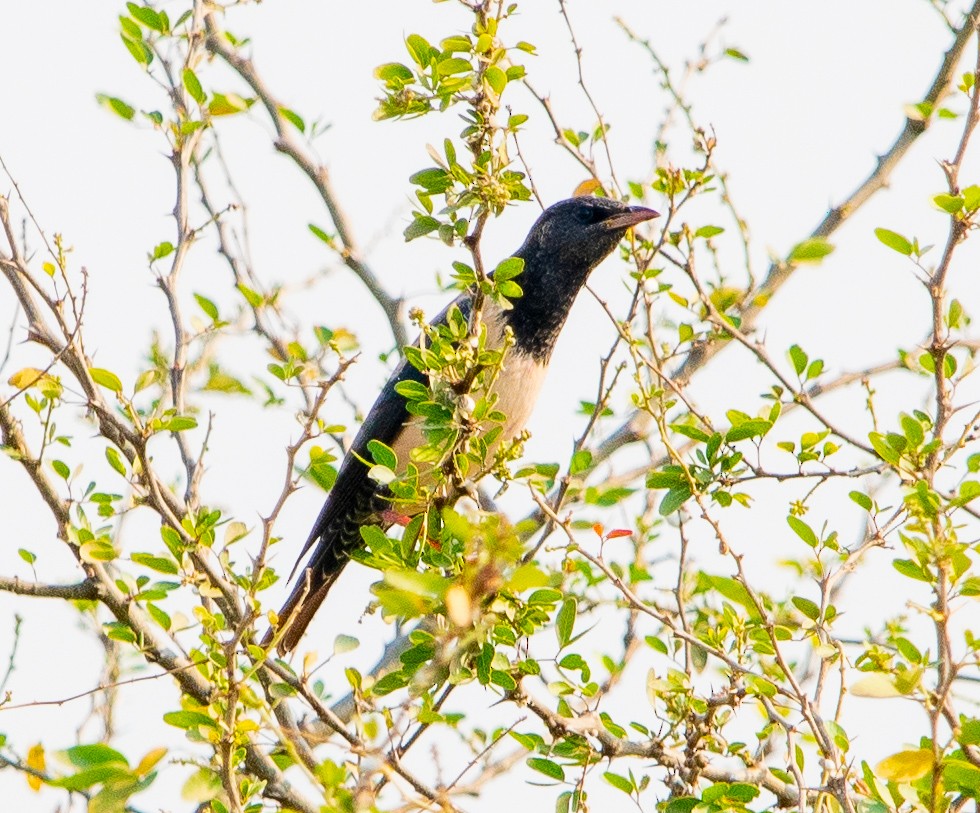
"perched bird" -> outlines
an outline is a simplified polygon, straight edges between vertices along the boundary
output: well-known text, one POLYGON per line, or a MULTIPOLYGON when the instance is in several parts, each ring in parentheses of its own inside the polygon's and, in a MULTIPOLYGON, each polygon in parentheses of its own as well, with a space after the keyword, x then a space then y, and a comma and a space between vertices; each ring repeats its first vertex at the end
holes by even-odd
MULTIPOLYGON (((576 197, 553 204, 535 222, 522 246, 512 255, 524 261, 523 271, 516 279, 524 293, 506 310, 488 299, 482 313, 491 349, 500 349, 507 325, 512 329, 514 343, 492 388, 497 396, 496 408, 506 416, 501 439, 511 439, 521 432, 530 415, 555 343, 574 301, 590 272, 615 249, 630 227, 659 215, 653 210, 604 198, 576 197)), ((413 380, 425 383, 427 376, 403 360, 381 391, 343 461, 336 480, 299 557, 316 545, 278 619, 286 628, 277 648, 283 654, 294 648, 353 552, 361 545, 360 526, 371 523, 392 524, 382 510, 385 488, 369 476, 369 441, 379 440, 394 450, 402 466, 412 450, 425 442, 420 424, 408 414, 405 398, 394 389, 399 382, 413 380)), ((464 292, 453 302, 468 317, 473 293, 464 292)), ((449 307, 433 323, 445 321, 449 307)))

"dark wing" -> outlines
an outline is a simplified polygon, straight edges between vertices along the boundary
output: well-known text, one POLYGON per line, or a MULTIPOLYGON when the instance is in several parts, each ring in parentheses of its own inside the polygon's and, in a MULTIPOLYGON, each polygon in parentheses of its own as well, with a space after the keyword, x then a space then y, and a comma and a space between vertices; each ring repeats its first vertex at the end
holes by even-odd
MULTIPOLYGON (((404 397, 396 392, 395 386, 402 381, 414 381, 427 384, 427 377, 406 361, 402 361, 390 377, 370 411, 342 463, 335 482, 299 556, 300 561, 309 549, 316 545, 293 590, 279 614, 280 624, 289 623, 279 645, 279 651, 284 653, 295 647, 330 588, 349 560, 350 554, 361 545, 360 528, 377 514, 379 485, 368 476, 369 468, 362 460, 371 460, 367 444, 373 439, 392 446, 409 418, 404 397)), ((464 293, 433 320, 433 324, 444 324, 450 308, 456 305, 468 317, 470 300, 464 293)))

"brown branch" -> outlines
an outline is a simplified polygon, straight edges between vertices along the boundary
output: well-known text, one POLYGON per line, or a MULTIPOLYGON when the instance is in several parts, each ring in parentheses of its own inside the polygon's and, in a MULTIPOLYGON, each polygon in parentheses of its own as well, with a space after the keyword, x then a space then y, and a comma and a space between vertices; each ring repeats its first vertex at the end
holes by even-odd
POLYGON ((15 577, 0 576, 0 591, 7 592, 18 595, 45 598, 53 598, 67 600, 94 600, 98 598, 97 586, 90 578, 71 584, 48 584, 36 582, 27 582, 15 577))

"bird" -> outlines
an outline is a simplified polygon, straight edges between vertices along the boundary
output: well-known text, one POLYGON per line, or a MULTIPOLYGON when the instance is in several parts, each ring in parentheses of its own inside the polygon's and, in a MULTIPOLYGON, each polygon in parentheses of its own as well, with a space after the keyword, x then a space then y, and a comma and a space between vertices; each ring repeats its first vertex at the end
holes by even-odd
MULTIPOLYGON (((481 316, 487 328, 488 349, 501 349, 508 326, 513 338, 493 387, 497 397, 495 408, 507 416, 498 443, 518 436, 529 418, 559 334, 576 297, 592 270, 618 246, 630 228, 658 216, 656 210, 607 198, 579 196, 560 201, 544 210, 513 257, 523 260, 523 269, 516 279, 522 295, 509 300, 509 308, 487 298, 481 316)), ((404 397, 395 388, 402 381, 428 382, 425 374, 403 359, 382 389, 340 465, 338 474, 295 565, 294 574, 309 550, 313 549, 264 644, 269 645, 278 632, 277 650, 284 655, 294 649, 353 552, 363 545, 359 528, 371 523, 389 527, 394 521, 390 511, 381 511, 386 488, 369 475, 371 454, 368 445, 374 439, 393 449, 402 468, 412 449, 426 443, 420 421, 409 414, 404 397)), ((444 322, 454 305, 469 319, 475 291, 466 290, 432 322, 434 326, 444 322)))

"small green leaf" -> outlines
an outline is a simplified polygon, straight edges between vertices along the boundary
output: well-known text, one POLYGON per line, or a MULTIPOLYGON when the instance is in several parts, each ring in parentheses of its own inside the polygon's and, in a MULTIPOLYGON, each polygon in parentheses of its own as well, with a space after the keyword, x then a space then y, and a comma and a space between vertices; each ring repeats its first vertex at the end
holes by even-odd
POLYGON ((659 507, 659 513, 663 516, 668 516, 678 510, 692 495, 689 485, 685 483, 670 489, 664 496, 659 507))
POLYGON ((102 94, 97 94, 96 98, 99 103, 124 119, 128 121, 132 120, 135 114, 135 109, 127 103, 120 99, 102 94))
POLYGON ((577 605, 575 597, 569 597, 563 601, 556 618, 556 633, 558 640, 559 646, 563 648, 571 641, 577 610, 577 605))
POLYGON ((367 445, 373 460, 378 465, 383 466, 393 471, 398 467, 396 454, 390 447, 378 440, 370 440, 367 445))
POLYGON ((898 572, 907 577, 916 580, 928 583, 933 581, 932 576, 915 562, 908 559, 900 559, 892 561, 893 566, 898 572))
POLYGON ((198 78, 193 70, 189 68, 185 68, 182 74, 183 85, 197 104, 203 104, 206 99, 206 95, 198 78))
POLYGON ((199 294, 194 293, 194 296, 199 305, 204 312, 208 316, 213 320, 217 320, 219 315, 217 307, 211 300, 199 294))
POLYGON ((849 494, 850 499, 865 510, 868 511, 872 511, 873 503, 870 497, 863 493, 858 491, 851 491, 849 494))
POLYGON ((122 391, 122 384, 119 378, 113 372, 100 368, 89 368, 89 373, 95 383, 117 393, 122 391))
POLYGON ((788 261, 792 263, 798 263, 819 262, 825 257, 834 251, 834 247, 830 242, 823 238, 819 237, 814 237, 803 241, 795 246, 789 254, 788 261))
POLYGON ((484 73, 484 79, 498 97, 502 94, 508 81, 505 72, 496 66, 489 66, 484 73))
POLYGON ((815 621, 819 618, 820 612, 819 606, 813 602, 800 596, 793 596, 791 600, 794 606, 809 619, 815 621))
POLYGON ((440 225, 439 221, 435 217, 420 215, 416 214, 414 220, 403 232, 406 241, 410 241, 422 236, 426 235, 438 229, 440 225))
POLYGON ((946 212, 953 215, 957 214, 964 208, 965 202, 964 198, 959 195, 940 194, 933 197, 933 201, 937 207, 946 212))
POLYGON ((809 546, 814 549, 817 546, 819 541, 815 533, 808 524, 797 517, 791 515, 787 517, 787 522, 795 533, 809 546))
POLYGON ((589 469, 592 462, 592 453, 586 449, 582 449, 575 452, 569 467, 569 474, 573 476, 589 469))
POLYGON ((440 61, 437 66, 437 71, 440 76, 449 76, 466 72, 472 71, 472 66, 469 61, 458 57, 446 59, 440 61))
POLYGON ((795 371, 798 375, 802 375, 807 366, 808 360, 808 356, 798 345, 794 344, 789 349, 788 353, 795 371))
POLYGON ((633 783, 627 778, 611 772, 606 772, 602 775, 606 781, 614 787, 629 795, 633 794, 633 783))
POLYGON ((294 111, 283 106, 279 106, 278 111, 281 116, 288 121, 302 133, 306 133, 306 124, 302 117, 294 111))
POLYGON ((558 764, 548 759, 537 757, 532 757, 527 760, 527 765, 533 769, 551 778, 559 781, 563 781, 565 777, 564 769, 558 764))
POLYGON ((155 246, 150 256, 151 262, 164 258, 174 252, 175 248, 169 241, 163 241, 155 246))
POLYGON ((185 729, 196 728, 200 726, 211 728, 218 728, 217 723, 210 717, 205 714, 199 712, 183 710, 185 711, 169 712, 163 715, 163 720, 168 724, 175 727, 185 729))
POLYGON ((871 432, 868 436, 873 448, 880 458, 893 465, 898 465, 900 458, 899 452, 892 447, 887 441, 885 436, 876 432, 871 432))
POLYGON ((912 253, 914 248, 912 242, 900 234, 890 230, 882 228, 875 228, 875 234, 881 243, 899 253, 909 257, 912 253))
POLYGON ((154 556, 150 554, 137 552, 131 555, 131 560, 153 570, 168 575, 177 575, 179 571, 177 565, 173 560, 161 557, 154 556))

